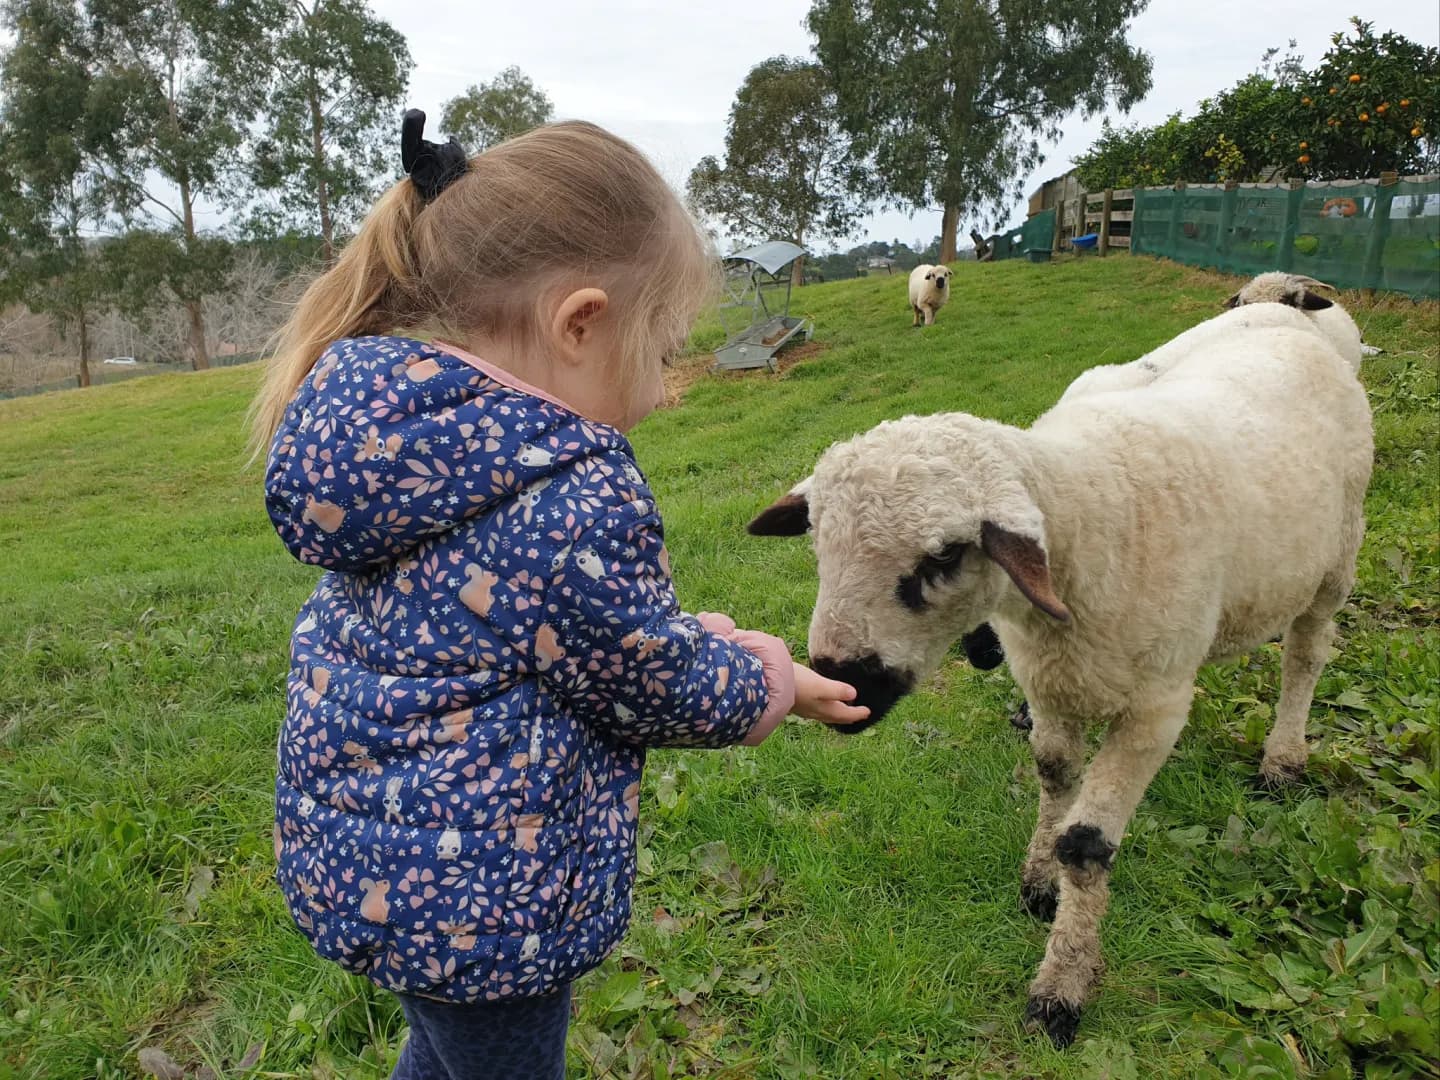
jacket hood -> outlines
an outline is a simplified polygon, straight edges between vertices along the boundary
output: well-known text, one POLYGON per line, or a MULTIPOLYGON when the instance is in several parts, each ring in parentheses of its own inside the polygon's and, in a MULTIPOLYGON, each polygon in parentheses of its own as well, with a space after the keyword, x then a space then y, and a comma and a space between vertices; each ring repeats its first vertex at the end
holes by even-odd
POLYGON ((593 452, 597 443, 629 447, 618 430, 582 418, 557 404, 503 382, 446 350, 411 338, 367 337, 337 341, 327 349, 296 393, 271 446, 265 484, 267 510, 282 540, 298 560, 334 570, 365 573, 388 565, 427 540, 515 498, 534 498, 578 457, 593 452))

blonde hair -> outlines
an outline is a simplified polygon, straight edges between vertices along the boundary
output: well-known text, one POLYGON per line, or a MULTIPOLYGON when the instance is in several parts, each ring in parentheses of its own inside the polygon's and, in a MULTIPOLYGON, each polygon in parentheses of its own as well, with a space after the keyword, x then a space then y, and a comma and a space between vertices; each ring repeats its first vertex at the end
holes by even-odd
POLYGON ((424 327, 462 336, 472 333, 524 343, 536 340, 541 303, 558 289, 595 285, 610 293, 626 369, 616 374, 629 386, 640 371, 682 345, 695 318, 713 291, 717 267, 705 238, 658 172, 634 146, 591 123, 563 122, 539 128, 472 157, 467 172, 426 205, 408 178, 397 183, 379 200, 334 265, 311 283, 278 336, 250 413, 252 452, 263 455, 282 420, 288 403, 327 346, 336 339, 424 327))

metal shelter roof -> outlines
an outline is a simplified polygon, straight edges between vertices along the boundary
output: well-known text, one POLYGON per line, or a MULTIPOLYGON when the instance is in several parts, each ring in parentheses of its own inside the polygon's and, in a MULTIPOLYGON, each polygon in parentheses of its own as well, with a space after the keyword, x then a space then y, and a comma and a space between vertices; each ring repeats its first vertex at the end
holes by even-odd
POLYGON ((774 274, 798 257, 807 253, 803 247, 790 242, 777 240, 738 251, 726 256, 726 261, 744 261, 757 264, 769 274, 774 274))

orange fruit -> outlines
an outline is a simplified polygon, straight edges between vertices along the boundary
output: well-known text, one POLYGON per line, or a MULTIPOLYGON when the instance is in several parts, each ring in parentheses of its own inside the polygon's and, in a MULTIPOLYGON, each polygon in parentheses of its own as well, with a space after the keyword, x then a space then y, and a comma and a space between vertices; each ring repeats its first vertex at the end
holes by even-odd
POLYGON ((1359 116, 1359 120, 1362 122, 1368 122, 1369 117, 1369 113, 1361 113, 1359 116))
POLYGON ((1332 86, 1329 91, 1332 96, 1338 92, 1338 87, 1332 86))
POLYGON ((1417 127, 1411 129, 1410 134, 1414 137, 1418 138, 1422 133, 1421 128, 1417 127))
POLYGON ((1302 150, 1308 149, 1308 142, 1302 140, 1299 144, 1299 148, 1302 150))
POLYGON ((1312 104, 1312 100, 1309 96, 1302 97, 1302 104, 1307 106, 1312 104))
POLYGON ((1361 74, 1351 74, 1349 77, 1349 82, 1353 84, 1361 81, 1361 74))
POLYGON ((1410 103, 1409 99, 1402 99, 1400 102, 1401 107, 1408 107, 1410 103))
POLYGON ((1309 154, 1301 154, 1297 159, 1298 162, 1302 164, 1308 164, 1311 159, 1309 154))

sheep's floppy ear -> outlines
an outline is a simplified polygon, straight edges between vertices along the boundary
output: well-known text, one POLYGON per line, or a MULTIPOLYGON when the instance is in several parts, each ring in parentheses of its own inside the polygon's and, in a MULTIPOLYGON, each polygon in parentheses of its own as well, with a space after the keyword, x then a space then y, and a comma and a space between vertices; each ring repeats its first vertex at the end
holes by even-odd
POLYGON ((1292 275, 1288 281, 1293 285, 1299 285, 1301 289, 1299 307, 1305 310, 1322 310, 1334 306, 1334 302, 1319 295, 1313 290, 1325 290, 1338 295, 1339 290, 1335 286, 1306 275, 1292 275))
POLYGON ((796 536, 805 534, 809 528, 809 514, 808 493, 811 479, 807 477, 769 507, 756 516, 747 526, 747 531, 754 536, 796 536))
POLYGON ((933 279, 933 273, 927 273, 924 280, 929 281, 933 279))
POLYGON ((1045 552, 1036 539, 1009 530, 989 521, 983 521, 981 533, 981 546, 984 553, 1005 570, 1014 583, 1033 605, 1062 622, 1069 622, 1072 613, 1054 592, 1045 552))
POLYGON ((1240 305, 1240 294, 1238 291, 1229 297, 1223 302, 1222 307, 1226 309, 1233 309, 1240 305))
POLYGON ((1298 283, 1304 287, 1325 290, 1338 295, 1339 289, 1335 286, 1306 275, 1292 275, 1291 280, 1298 283))

